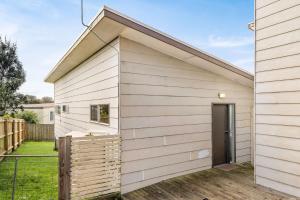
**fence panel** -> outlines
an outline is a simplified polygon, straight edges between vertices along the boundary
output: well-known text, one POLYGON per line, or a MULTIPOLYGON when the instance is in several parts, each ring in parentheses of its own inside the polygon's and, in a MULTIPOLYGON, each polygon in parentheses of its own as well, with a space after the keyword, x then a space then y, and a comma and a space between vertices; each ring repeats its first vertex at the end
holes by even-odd
POLYGON ((20 119, 4 119, 0 118, 0 155, 3 155, 9 153, 18 148, 21 144, 23 140, 25 132, 24 128, 25 124, 24 120, 20 119))
POLYGON ((54 124, 26 124, 26 135, 25 139, 27 140, 38 141, 52 141, 55 139, 54 132, 54 124))
POLYGON ((61 166, 60 177, 63 183, 63 189, 60 191, 61 195, 69 195, 71 200, 95 198, 110 195, 115 195, 120 192, 120 139, 119 135, 108 135, 104 136, 99 136, 73 137, 69 136, 65 137, 59 139, 60 168, 61 166), (68 192, 68 188, 70 188, 68 192))

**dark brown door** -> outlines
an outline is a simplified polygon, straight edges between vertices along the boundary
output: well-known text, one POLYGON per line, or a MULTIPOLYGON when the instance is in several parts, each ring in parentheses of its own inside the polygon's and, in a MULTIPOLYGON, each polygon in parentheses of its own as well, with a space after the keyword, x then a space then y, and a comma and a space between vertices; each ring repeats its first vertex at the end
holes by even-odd
POLYGON ((213 166, 222 164, 230 162, 229 161, 229 145, 228 126, 229 128, 228 119, 228 106, 226 105, 222 105, 215 104, 212 108, 212 140, 213 156, 212 154, 213 160, 213 166))

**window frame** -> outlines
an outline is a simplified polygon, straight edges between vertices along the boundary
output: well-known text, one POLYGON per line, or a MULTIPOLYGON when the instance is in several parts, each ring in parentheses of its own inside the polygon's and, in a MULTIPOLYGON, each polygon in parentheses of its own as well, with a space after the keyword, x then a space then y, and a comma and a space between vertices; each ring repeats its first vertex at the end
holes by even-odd
POLYGON ((95 123, 97 123, 103 125, 108 125, 106 126, 110 125, 110 104, 91 104, 90 107, 90 122, 95 123), (107 121, 109 122, 105 122, 101 121, 101 113, 100 115, 101 106, 108 106, 108 114, 107 121), (92 107, 93 107, 96 106, 96 120, 92 119, 92 107))

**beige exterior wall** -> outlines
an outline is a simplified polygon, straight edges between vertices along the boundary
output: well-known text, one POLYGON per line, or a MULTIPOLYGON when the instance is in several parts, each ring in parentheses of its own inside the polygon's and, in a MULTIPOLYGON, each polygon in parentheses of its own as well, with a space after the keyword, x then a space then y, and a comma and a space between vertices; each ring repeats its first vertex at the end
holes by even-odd
POLYGON ((300 5, 298 0, 256 0, 256 183, 265 186, 300 197, 300 83, 300 5))
MULTIPOLYGON (((118 94, 119 70, 118 55, 117 51, 107 45, 106 47, 84 62, 60 79, 54 84, 55 94, 55 105, 65 105, 69 106, 69 113, 55 114, 55 131, 56 137, 62 136, 71 131, 83 131, 85 132, 89 130, 98 131, 106 131, 110 133, 118 133, 118 94), (90 104, 110 104, 110 125, 104 125, 90 121, 90 104)), ((118 49, 119 47, 119 41, 118 39, 111 43, 118 49)))
POLYGON ((54 107, 49 107, 51 108, 44 108, 43 111, 43 121, 42 119, 43 124, 54 124, 54 119, 55 115, 54 111, 54 107), (53 120, 50 120, 50 113, 53 112, 53 120))
POLYGON ((165 179, 210 168, 212 164, 211 151, 211 103, 234 103, 236 108, 237 162, 243 162, 250 161, 251 129, 251 115, 253 103, 253 88, 249 88, 215 74, 198 68, 129 40, 122 38, 120 44, 121 52, 120 99, 122 150, 122 163, 121 176, 122 192, 124 193, 158 182, 165 179), (198 152, 204 150, 209 150, 209 156, 199 159, 198 152), (217 97, 219 92, 226 93, 227 98, 221 100, 217 97))

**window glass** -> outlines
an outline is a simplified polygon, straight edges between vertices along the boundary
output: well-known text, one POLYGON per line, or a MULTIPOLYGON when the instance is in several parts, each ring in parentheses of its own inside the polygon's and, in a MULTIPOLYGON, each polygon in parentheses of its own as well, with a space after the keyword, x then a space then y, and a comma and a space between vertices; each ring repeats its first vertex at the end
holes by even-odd
POLYGON ((50 121, 53 121, 54 119, 54 115, 53 111, 50 111, 50 121))
POLYGON ((100 120, 98 120, 102 123, 109 124, 109 104, 101 104, 100 106, 99 104, 99 108, 100 120))
POLYGON ((68 112, 68 108, 67 105, 63 105, 62 108, 62 112, 67 113, 68 112))
POLYGON ((90 120, 93 121, 98 121, 97 117, 97 113, 98 107, 97 105, 91 105, 90 108, 90 120))

